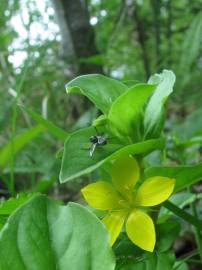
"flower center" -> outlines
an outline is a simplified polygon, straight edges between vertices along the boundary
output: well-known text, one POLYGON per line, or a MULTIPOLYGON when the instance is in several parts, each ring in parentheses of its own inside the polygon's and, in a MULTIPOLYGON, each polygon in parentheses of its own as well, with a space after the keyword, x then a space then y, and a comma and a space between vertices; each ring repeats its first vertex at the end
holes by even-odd
POLYGON ((122 194, 123 199, 118 201, 120 202, 119 203, 122 208, 126 209, 130 209, 130 210, 135 208, 138 206, 135 203, 135 197, 133 192, 128 190, 125 192, 123 193, 125 194, 122 194))

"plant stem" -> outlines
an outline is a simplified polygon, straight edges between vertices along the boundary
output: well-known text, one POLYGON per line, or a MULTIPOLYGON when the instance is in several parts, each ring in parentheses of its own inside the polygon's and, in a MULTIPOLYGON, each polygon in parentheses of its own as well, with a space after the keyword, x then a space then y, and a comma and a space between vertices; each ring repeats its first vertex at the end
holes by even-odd
POLYGON ((199 231, 202 230, 202 221, 186 212, 178 207, 176 205, 169 201, 167 201, 163 203, 163 206, 187 222, 193 225, 199 229, 199 231))
MULTIPOLYGON (((201 240, 202 238, 200 230, 198 227, 194 226, 194 233, 196 242, 200 257, 201 263, 202 261, 202 244, 201 240)), ((195 202, 192 202, 190 205, 192 212, 193 216, 197 219, 198 219, 198 216, 195 202)), ((191 195, 192 192, 192 188, 191 187, 188 189, 191 195)))
POLYGON ((198 264, 202 264, 201 260, 189 259, 188 262, 198 264))
POLYGON ((16 94, 17 94, 14 100, 13 108, 12 112, 11 129, 11 139, 10 137, 11 145, 11 149, 12 155, 11 153, 10 168, 10 173, 9 190, 11 194, 11 196, 14 196, 15 194, 15 188, 14 169, 15 165, 14 150, 14 145, 13 141, 15 137, 16 133, 16 126, 18 111, 18 102, 20 95, 26 77, 29 61, 30 63, 31 57, 30 55, 29 57, 24 64, 24 68, 22 74, 22 75, 17 85, 16 90, 16 94))
POLYGON ((194 250, 191 254, 184 258, 180 260, 180 262, 177 266, 172 269, 175 270, 179 269, 180 266, 182 266, 182 264, 188 261, 194 256, 198 255, 198 251, 196 251, 194 250))

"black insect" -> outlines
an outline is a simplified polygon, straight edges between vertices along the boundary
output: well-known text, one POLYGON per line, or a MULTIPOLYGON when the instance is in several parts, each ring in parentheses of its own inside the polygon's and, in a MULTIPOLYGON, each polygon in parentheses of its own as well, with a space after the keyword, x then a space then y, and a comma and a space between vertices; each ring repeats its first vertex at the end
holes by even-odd
POLYGON ((94 135, 89 138, 91 139, 89 139, 92 144, 89 150, 89 154, 91 158, 93 154, 96 148, 96 147, 106 145, 107 143, 107 138, 105 136, 99 135, 94 135))

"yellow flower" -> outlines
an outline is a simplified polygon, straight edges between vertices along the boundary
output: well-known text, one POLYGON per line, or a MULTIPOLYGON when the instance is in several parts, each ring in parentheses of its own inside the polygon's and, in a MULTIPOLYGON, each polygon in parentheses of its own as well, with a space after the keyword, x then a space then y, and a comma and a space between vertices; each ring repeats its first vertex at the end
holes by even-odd
POLYGON ((110 236, 110 245, 113 245, 120 233, 125 222, 126 232, 130 240, 139 247, 147 251, 153 252, 156 240, 156 237, 154 224, 150 216, 145 212, 146 208, 145 207, 155 206, 168 199, 174 188, 175 180, 161 176, 157 176, 147 179, 141 184, 139 188, 134 189, 135 186, 140 176, 140 170, 137 162, 132 156, 123 156, 115 161, 112 166, 111 176, 112 178, 112 184, 104 181, 100 181, 88 185, 82 189, 82 194, 89 205, 97 209, 104 210, 108 210, 108 212, 102 220, 109 232, 110 236))

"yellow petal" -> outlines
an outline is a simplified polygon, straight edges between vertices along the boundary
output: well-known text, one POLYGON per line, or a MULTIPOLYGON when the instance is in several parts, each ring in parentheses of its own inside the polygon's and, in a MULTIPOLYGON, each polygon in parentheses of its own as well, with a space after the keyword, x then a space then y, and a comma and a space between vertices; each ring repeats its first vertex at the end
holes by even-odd
POLYGON ((132 156, 126 155, 117 159, 112 166, 111 174, 113 182, 115 186, 120 192, 124 192, 130 190, 132 190, 136 183, 139 177, 140 172, 139 167, 137 162, 132 156))
POLYGON ((124 210, 120 211, 116 211, 110 212, 102 219, 102 221, 105 225, 110 235, 110 246, 112 246, 116 240, 120 233, 124 223, 127 214, 128 213, 124 210))
POLYGON ((103 181, 98 181, 98 182, 90 184, 83 188, 81 191, 84 197, 88 204, 94 208, 102 210, 108 210, 120 208, 120 204, 119 203, 122 199, 111 184, 103 181))
POLYGON ((138 246, 143 249, 150 252, 153 252, 156 240, 155 230, 153 222, 149 215, 143 212, 138 210, 134 210, 129 216, 126 222, 126 232, 131 241, 138 246))
POLYGON ((136 205, 141 206, 154 206, 159 204, 168 199, 168 197, 172 194, 174 187, 175 184, 175 180, 170 178, 160 176, 156 176, 154 177, 148 178, 140 187, 137 193, 135 201, 136 205))

